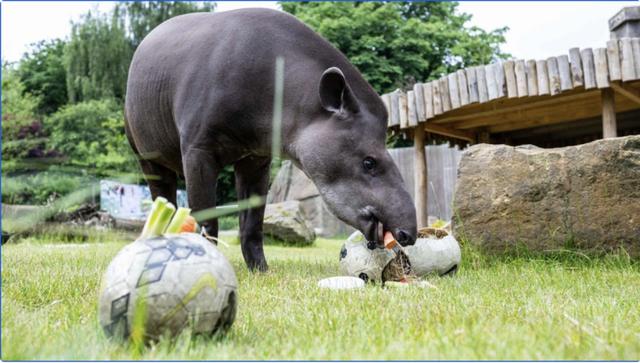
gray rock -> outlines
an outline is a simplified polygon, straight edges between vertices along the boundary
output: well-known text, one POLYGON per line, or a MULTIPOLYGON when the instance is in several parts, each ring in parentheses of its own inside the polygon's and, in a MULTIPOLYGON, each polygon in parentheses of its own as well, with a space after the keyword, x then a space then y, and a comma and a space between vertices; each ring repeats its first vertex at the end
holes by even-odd
POLYGON ((321 197, 318 190, 311 180, 298 168, 293 165, 290 161, 285 160, 282 165, 270 188, 267 198, 267 203, 278 203, 291 200, 300 202, 302 212, 305 217, 318 235, 331 237, 348 234, 354 231, 354 228, 347 225, 335 217, 328 209, 321 197))
POLYGON ((314 230, 305 217, 302 211, 300 202, 296 201, 287 201, 280 203, 270 204, 266 205, 263 229, 264 234, 289 243, 300 245, 309 245, 313 243, 316 237, 314 230))
POLYGON ((600 140, 586 144, 561 148, 545 149, 530 146, 516 147, 501 145, 475 145, 466 150, 461 160, 454 200, 454 234, 491 251, 504 251, 519 246, 524 246, 531 250, 543 251, 574 248, 592 251, 610 251, 623 247, 631 256, 640 256, 640 135, 600 140))

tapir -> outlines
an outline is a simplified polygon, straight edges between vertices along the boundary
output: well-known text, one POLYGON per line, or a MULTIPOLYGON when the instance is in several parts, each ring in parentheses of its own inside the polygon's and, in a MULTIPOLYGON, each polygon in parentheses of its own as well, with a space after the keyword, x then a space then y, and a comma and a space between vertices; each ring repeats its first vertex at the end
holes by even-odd
MULTIPOLYGON (((135 52, 129 69, 125 105, 125 131, 147 180, 153 198, 162 196, 175 203, 178 177, 184 178, 190 208, 195 211, 216 207, 216 179, 224 166, 233 164, 238 198, 242 200, 254 195, 265 196, 268 192, 271 161, 276 58, 281 57, 284 61, 281 144, 281 155, 289 159, 313 181, 329 209, 341 220, 361 231, 369 241, 380 241, 384 232, 389 231, 401 245, 412 245, 416 238, 416 212, 398 169, 385 147, 387 111, 377 93, 341 52, 295 17, 280 11, 264 9, 243 9, 218 13, 192 13, 171 18, 158 26, 145 37, 135 52)), ((264 205, 239 212, 239 230, 243 257, 249 269, 264 271, 268 268, 263 249, 263 227, 264 205)), ((208 234, 218 236, 217 219, 199 221, 208 234)))

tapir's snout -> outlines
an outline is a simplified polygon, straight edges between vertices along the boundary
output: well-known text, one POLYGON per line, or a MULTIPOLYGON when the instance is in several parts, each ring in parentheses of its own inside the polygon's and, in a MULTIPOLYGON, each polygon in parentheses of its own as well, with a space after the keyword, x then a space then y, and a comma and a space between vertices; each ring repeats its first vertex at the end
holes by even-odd
POLYGON ((392 232, 397 241, 403 246, 413 245, 415 243, 416 239, 416 232, 412 233, 406 230, 402 229, 396 229, 395 232, 392 232))
POLYGON ((402 187, 394 193, 395 198, 389 198, 395 201, 378 207, 368 206, 364 208, 362 216, 365 220, 364 226, 360 228, 367 240, 371 242, 370 247, 382 245, 383 237, 385 232, 391 232, 398 243, 403 246, 413 245, 416 241, 417 233, 416 212, 412 201, 408 193, 402 187))

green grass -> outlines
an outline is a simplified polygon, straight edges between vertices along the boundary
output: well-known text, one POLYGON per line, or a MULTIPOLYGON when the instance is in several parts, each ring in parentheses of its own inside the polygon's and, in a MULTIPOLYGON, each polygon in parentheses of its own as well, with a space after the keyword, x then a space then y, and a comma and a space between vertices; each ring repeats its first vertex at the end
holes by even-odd
POLYGON ((466 247, 463 251, 464 260, 458 275, 452 278, 429 278, 438 288, 426 290, 416 287, 389 289, 371 285, 361 291, 338 292, 316 289, 318 279, 339 274, 337 258, 342 241, 322 239, 309 249, 269 245, 266 250, 271 269, 265 274, 247 273, 237 244, 220 247, 232 262, 239 279, 239 308, 236 321, 228 334, 220 339, 189 338, 188 334, 181 335, 175 342, 164 341, 145 349, 139 357, 132 347, 111 342, 103 336, 96 315, 99 279, 106 266, 125 241, 73 244, 52 243, 46 238, 31 238, 19 243, 2 246, 2 359, 184 359, 188 360, 207 359, 640 359, 640 266, 622 253, 596 258, 566 252, 547 257, 531 256, 488 257, 466 247))

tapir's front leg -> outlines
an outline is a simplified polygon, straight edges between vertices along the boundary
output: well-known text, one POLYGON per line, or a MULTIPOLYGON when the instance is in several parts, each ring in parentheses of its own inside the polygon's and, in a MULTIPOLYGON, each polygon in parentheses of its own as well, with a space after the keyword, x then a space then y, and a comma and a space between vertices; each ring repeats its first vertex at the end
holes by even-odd
MULTIPOLYGON (((266 271, 268 268, 263 249, 263 222, 265 205, 254 208, 245 210, 240 212, 240 235, 242 252, 247 266, 252 270, 266 271)), ((239 201, 255 195, 265 197, 268 191, 270 158, 249 156, 239 161, 235 164, 235 169, 236 189, 239 201)))
MULTIPOLYGON (((193 148, 188 150, 183 150, 183 167, 186 185, 189 207, 195 212, 216 207, 216 191, 217 179, 220 168, 216 163, 215 159, 211 152, 193 148)), ((217 219, 207 219, 198 221, 209 236, 218 237, 218 223, 217 219)))

